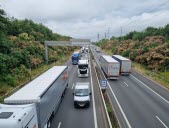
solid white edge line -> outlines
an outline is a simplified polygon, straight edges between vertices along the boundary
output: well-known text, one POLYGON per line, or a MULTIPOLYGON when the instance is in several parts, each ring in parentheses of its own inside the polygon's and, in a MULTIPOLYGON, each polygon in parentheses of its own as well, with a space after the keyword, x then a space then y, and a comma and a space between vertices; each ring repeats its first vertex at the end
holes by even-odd
POLYGON ((104 106, 104 110, 105 110, 108 121, 109 125, 110 128, 112 128, 112 126, 109 115, 108 114, 106 105, 105 101, 103 97, 103 95, 101 91, 100 85, 99 84, 100 84, 98 78, 98 76, 95 69, 94 70, 96 74, 97 82, 98 82, 99 88, 101 95, 104 106))
POLYGON ((159 123, 160 121, 162 125, 166 128, 168 128, 161 119, 157 116, 156 117, 159 121, 159 123))
POLYGON ((60 128, 61 124, 61 122, 59 122, 58 128, 60 128))
MULTIPOLYGON (((110 85, 109 82, 108 83, 110 90, 112 93, 114 97, 119 108, 123 116, 123 117, 125 120, 129 128, 132 128, 123 110, 119 102, 118 101, 116 96, 115 95, 115 94, 110 85)), ((104 75, 104 77, 105 77, 105 76, 104 75)))
POLYGON ((169 101, 167 100, 159 94, 153 90, 145 84, 136 78, 135 76, 131 75, 132 77, 138 81, 147 88, 151 91, 162 99, 169 104, 169 101))
POLYGON ((73 89, 74 85, 74 82, 73 84, 71 89, 73 89))
POLYGON ((91 84, 92 94, 93 108, 94 120, 94 122, 95 128, 98 128, 97 121, 96 111, 95 104, 94 93, 93 86, 93 82, 91 70, 91 60, 90 62, 90 74, 91 78, 90 76, 91 80, 91 84))
MULTIPOLYGON (((123 110, 115 95, 115 94, 112 89, 108 81, 105 76, 106 75, 103 75, 106 80, 107 80, 110 90, 112 93, 117 104, 122 114, 124 119, 125 119, 126 122, 128 127, 131 128, 132 128, 123 110)), ((104 74, 102 70, 100 71, 104 74)), ((99 66, 100 67, 99 63, 97 62, 99 66)), ((96 61, 98 60, 96 59, 95 59, 96 61)))
POLYGON ((123 83, 127 86, 129 85, 125 82, 123 83))

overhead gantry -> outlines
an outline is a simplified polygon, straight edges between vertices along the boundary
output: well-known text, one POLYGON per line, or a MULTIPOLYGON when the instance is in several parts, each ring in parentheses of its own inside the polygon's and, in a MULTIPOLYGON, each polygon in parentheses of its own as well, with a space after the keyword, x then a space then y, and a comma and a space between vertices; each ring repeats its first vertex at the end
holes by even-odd
POLYGON ((45 58, 47 65, 48 63, 48 46, 78 46, 91 45, 91 43, 90 39, 70 39, 70 41, 45 41, 45 58))

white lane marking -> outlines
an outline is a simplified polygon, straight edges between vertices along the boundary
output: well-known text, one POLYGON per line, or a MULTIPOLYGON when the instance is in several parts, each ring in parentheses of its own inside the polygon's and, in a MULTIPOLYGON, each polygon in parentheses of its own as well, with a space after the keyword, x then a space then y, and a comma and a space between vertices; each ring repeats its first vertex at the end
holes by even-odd
MULTIPOLYGON (((123 117, 125 120, 127 124, 128 128, 132 128, 123 110, 118 100, 117 99, 117 98, 110 85, 109 82, 108 83, 110 90, 111 91, 118 106, 123 116, 123 117)), ((97 62, 100 68, 100 66, 98 62, 97 59, 95 59, 97 62)), ((105 76, 106 75, 103 75, 106 80, 108 81, 105 76)), ((104 74, 102 70, 100 71, 104 74)))
POLYGON ((74 82, 73 84, 71 89, 75 88, 74 87, 74 82))
POLYGON ((91 60, 90 63, 90 74, 91 78, 90 76, 91 80, 91 84, 92 90, 92 95, 93 107, 94 121, 95 128, 98 128, 97 123, 97 118, 96 114, 95 101, 94 96, 93 83, 92 75, 91 70, 91 60))
POLYGON ((157 116, 156 117, 159 121, 159 123, 160 121, 162 125, 166 128, 168 128, 161 119, 157 116))
POLYGON ((61 122, 59 122, 58 128, 60 128, 61 124, 61 122))
POLYGON ((153 90, 145 84, 132 75, 131 76, 138 81, 147 88, 151 91, 162 99, 169 104, 169 101, 167 100, 159 94, 153 90))
POLYGON ((127 86, 129 85, 125 82, 123 83, 127 86))
MULTIPOLYGON (((118 100, 117 99, 117 98, 110 85, 108 81, 108 83, 109 87, 114 97, 114 99, 115 99, 118 106, 122 114, 124 119, 125 119, 126 122, 128 127, 131 128, 132 128, 123 110, 118 100)), ((104 75, 104 77, 105 77, 105 76, 104 75)))
MULTIPOLYGON (((112 126, 109 115, 108 116, 108 111, 107 110, 105 101, 103 97, 103 94, 102 94, 100 86, 99 87, 99 88, 101 96, 104 106, 104 110, 105 110, 108 121, 109 125, 109 128, 112 128, 112 126)), ((100 84, 99 81, 98 76, 96 72, 96 69, 94 69, 97 79, 98 85, 100 84)))

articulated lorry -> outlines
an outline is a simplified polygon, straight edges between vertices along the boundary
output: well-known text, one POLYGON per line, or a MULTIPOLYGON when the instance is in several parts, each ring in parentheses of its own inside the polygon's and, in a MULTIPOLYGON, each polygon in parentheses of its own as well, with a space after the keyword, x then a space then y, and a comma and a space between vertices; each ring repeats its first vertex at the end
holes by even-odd
POLYGON ((79 60, 78 65, 78 77, 88 77, 89 75, 89 63, 88 59, 84 59, 86 60, 79 60))
POLYGON ((55 114, 65 93, 67 85, 68 85, 68 70, 67 66, 54 66, 54 67, 50 69, 29 83, 16 92, 12 95, 7 98, 4 99, 4 104, 0 104, 0 128, 49 128, 50 126, 50 122, 52 118, 55 114))
POLYGON ((114 59, 110 56, 106 55, 102 55, 100 58, 100 61, 101 67, 107 78, 108 79, 118 79, 119 77, 119 75, 120 71, 119 73, 120 67, 120 66, 119 62, 114 59))
POLYGON ((113 58, 119 62, 120 64, 120 73, 123 75, 130 75, 131 71, 131 67, 132 63, 131 60, 120 55, 113 55, 112 58, 113 58))
POLYGON ((80 58, 80 53, 78 52, 74 52, 72 55, 72 64, 73 64, 77 65, 80 58))

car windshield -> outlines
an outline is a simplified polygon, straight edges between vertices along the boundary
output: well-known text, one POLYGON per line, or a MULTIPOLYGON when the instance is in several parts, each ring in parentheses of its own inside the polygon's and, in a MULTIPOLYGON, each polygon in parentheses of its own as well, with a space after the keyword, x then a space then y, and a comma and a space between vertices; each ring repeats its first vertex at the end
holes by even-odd
POLYGON ((75 92, 75 96, 88 96, 89 94, 88 89, 76 89, 75 92))
POLYGON ((79 70, 80 69, 84 69, 88 68, 88 65, 78 65, 79 70))

